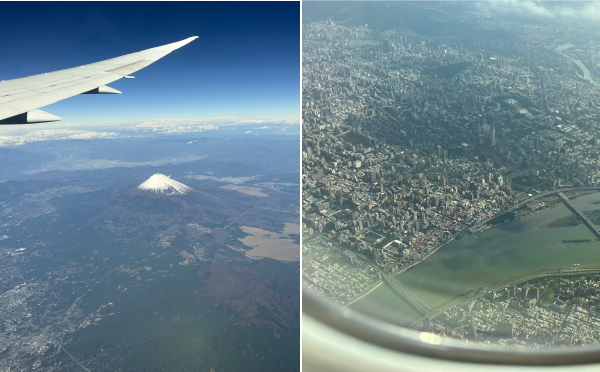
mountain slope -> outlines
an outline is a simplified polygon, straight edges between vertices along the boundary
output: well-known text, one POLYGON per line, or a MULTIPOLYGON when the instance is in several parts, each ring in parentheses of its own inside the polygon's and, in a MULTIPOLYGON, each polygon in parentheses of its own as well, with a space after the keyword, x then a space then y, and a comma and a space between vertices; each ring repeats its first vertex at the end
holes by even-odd
POLYGON ((147 180, 138 186, 138 190, 140 190, 155 194, 167 195, 180 194, 186 194, 193 189, 160 173, 156 173, 147 180))

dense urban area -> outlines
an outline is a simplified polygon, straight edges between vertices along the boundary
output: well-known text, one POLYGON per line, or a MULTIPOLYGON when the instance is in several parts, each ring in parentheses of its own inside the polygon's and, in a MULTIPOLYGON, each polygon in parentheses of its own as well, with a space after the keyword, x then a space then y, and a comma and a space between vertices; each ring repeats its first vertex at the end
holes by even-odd
POLYGON ((483 296, 467 301, 444 312, 433 322, 424 321, 425 327, 429 331, 456 338, 509 345, 545 344, 562 345, 588 345, 597 343, 600 318, 591 314, 600 306, 600 301, 597 297, 600 291, 600 274, 555 278, 532 281, 508 287, 496 292, 488 292, 483 296))
MULTIPOLYGON (((450 242, 493 225, 522 218, 565 203, 572 209, 575 220, 585 223, 597 238, 600 215, 595 211, 580 212, 569 203, 572 198, 600 191, 600 130, 596 123, 600 118, 600 55, 598 33, 575 28, 556 28, 554 23, 524 22, 506 17, 487 17, 479 11, 460 12, 440 11, 434 24, 468 25, 478 32, 454 31, 429 32, 415 26, 425 20, 389 22, 384 25, 359 24, 359 17, 311 19, 303 24, 303 144, 302 148, 303 216, 303 285, 345 307, 385 281, 389 283, 450 242)), ((600 280, 596 272, 577 276, 549 276, 491 291, 482 291, 411 325, 456 338, 508 344, 588 344, 600 341, 600 311, 596 295, 600 280)), ((395 4, 427 11, 434 4, 395 4)))

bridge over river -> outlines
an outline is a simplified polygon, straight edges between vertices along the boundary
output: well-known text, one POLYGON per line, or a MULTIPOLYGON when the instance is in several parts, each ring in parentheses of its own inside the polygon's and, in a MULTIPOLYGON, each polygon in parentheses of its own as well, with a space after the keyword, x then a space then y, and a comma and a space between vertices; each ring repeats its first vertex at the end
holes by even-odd
POLYGON ((558 195, 572 212, 577 215, 592 232, 600 239, 600 232, 596 226, 592 222, 589 218, 574 205, 571 202, 562 192, 559 192, 558 195))
MULTIPOLYGON (((479 291, 450 301, 436 309, 433 309, 413 292, 397 279, 409 269, 419 264, 422 260, 392 274, 386 273, 380 270, 381 275, 383 279, 396 294, 405 301, 421 315, 405 326, 410 328, 419 329, 423 326, 425 319, 431 321, 447 309, 460 303, 467 301, 473 301, 473 297, 483 296, 483 292, 479 291)), ((577 209, 564 194, 564 192, 577 190, 581 191, 594 190, 600 190, 600 187, 591 187, 572 187, 552 190, 533 196, 513 205, 500 213, 505 213, 513 211, 534 200, 542 198, 556 193, 570 209, 585 222, 586 226, 592 230, 594 234, 600 238, 600 232, 587 216, 577 209)), ((516 278, 513 282, 504 282, 502 286, 514 285, 516 283, 541 277, 561 275, 567 275, 564 273, 538 273, 525 277, 516 278)), ((483 228, 486 223, 499 215, 495 215, 480 221, 471 227, 472 230, 477 230, 483 228)), ((495 290, 492 285, 484 289, 487 290, 495 290)), ((432 256, 434 252, 430 252, 425 258, 432 256)))
MULTIPOLYGON (((390 275, 384 274, 383 278, 396 293, 418 311, 420 317, 405 325, 410 328, 417 329, 422 329, 424 319, 432 320, 449 308, 464 302, 473 301, 474 297, 479 297, 483 296, 483 291, 478 291, 465 297, 452 300, 438 308, 433 309, 420 298, 405 286, 398 281, 398 277, 406 271, 403 270, 398 273, 390 275)), ((515 210, 532 201, 553 194, 557 194, 569 209, 582 220, 587 227, 600 239, 600 230, 589 218, 572 203, 564 193, 565 191, 584 190, 599 190, 599 187, 576 187, 559 190, 552 190, 526 199, 504 211, 503 213, 515 210)), ((501 287, 506 287, 521 282, 538 278, 551 276, 572 275, 572 273, 562 272, 554 272, 552 273, 539 273, 517 278, 513 281, 503 283, 501 287)), ((481 229, 494 216, 476 224, 473 229, 481 229)), ((495 291, 501 289, 491 286, 485 289, 495 291)), ((586 269, 581 271, 577 270, 579 275, 587 273, 586 269)), ((597 268, 592 272, 597 273, 597 268)), ((419 263, 417 263, 411 266, 415 266, 419 263)))
MULTIPOLYGON (((577 190, 581 191, 596 190, 600 191, 600 187, 592 186, 585 187, 572 187, 561 189, 556 189, 552 190, 527 198, 505 210, 495 215, 482 220, 473 225, 470 230, 474 232, 483 228, 485 224, 492 220, 498 216, 516 210, 529 203, 535 200, 554 194, 561 194, 564 192, 577 190)), ((568 206, 571 204, 568 202, 568 206)))
POLYGON ((407 301, 411 305, 423 316, 428 317, 434 313, 433 309, 428 305, 420 298, 402 284, 396 280, 391 275, 384 274, 384 280, 399 296, 407 301))

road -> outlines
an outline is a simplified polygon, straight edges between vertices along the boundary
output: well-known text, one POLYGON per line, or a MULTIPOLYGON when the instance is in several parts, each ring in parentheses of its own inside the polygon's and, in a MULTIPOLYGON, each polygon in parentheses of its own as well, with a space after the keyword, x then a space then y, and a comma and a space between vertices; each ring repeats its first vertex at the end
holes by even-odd
POLYGON ((488 218, 480 221, 474 225, 471 229, 473 231, 479 230, 484 225, 491 220, 502 214, 513 211, 521 207, 526 204, 538 199, 545 197, 549 195, 561 193, 574 190, 583 190, 581 191, 590 190, 600 190, 600 187, 571 187, 573 188, 558 189, 560 190, 555 189, 544 193, 533 196, 522 201, 516 204, 504 211, 498 214, 488 218))
POLYGON ((575 206, 571 202, 562 192, 559 192, 558 195, 569 208, 572 212, 579 216, 587 227, 600 239, 600 232, 590 219, 575 206))
POLYGON ((426 317, 430 316, 434 312, 425 302, 406 287, 396 280, 391 276, 383 274, 384 279, 396 293, 407 301, 422 315, 426 317))
POLYGON ((440 307, 433 310, 427 315, 414 320, 404 326, 408 327, 406 328, 419 329, 422 327, 424 318, 434 319, 449 308, 463 304, 472 301, 476 298, 481 298, 487 291, 496 292, 502 289, 528 281, 536 279, 558 276, 570 276, 592 274, 600 274, 600 269, 596 268, 591 268, 589 269, 583 269, 563 271, 556 271, 545 273, 540 273, 517 277, 507 282, 504 282, 500 285, 492 285, 464 297, 459 297, 451 300, 445 303, 440 307))

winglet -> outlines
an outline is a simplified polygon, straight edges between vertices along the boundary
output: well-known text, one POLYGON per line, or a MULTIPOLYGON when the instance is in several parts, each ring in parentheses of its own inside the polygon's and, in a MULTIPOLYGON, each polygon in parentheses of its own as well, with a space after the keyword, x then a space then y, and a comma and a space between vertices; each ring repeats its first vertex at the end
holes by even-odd
POLYGON ((193 41, 199 37, 197 36, 193 36, 188 38, 187 38, 178 42, 173 43, 165 45, 165 46, 170 45, 168 46, 173 46, 172 50, 178 49, 179 48, 193 41))
POLYGON ((198 36, 193 36, 186 39, 176 42, 149 49, 139 52, 140 54, 144 53, 144 58, 150 60, 155 61, 163 57, 167 54, 188 44, 194 40, 198 38, 198 36))
POLYGON ((4 119, 0 120, 0 125, 13 124, 33 124, 58 121, 62 120, 61 118, 52 114, 43 111, 38 109, 35 109, 28 112, 4 119))
POLYGON ((115 89, 111 87, 105 85, 80 94, 122 94, 122 92, 115 89))

